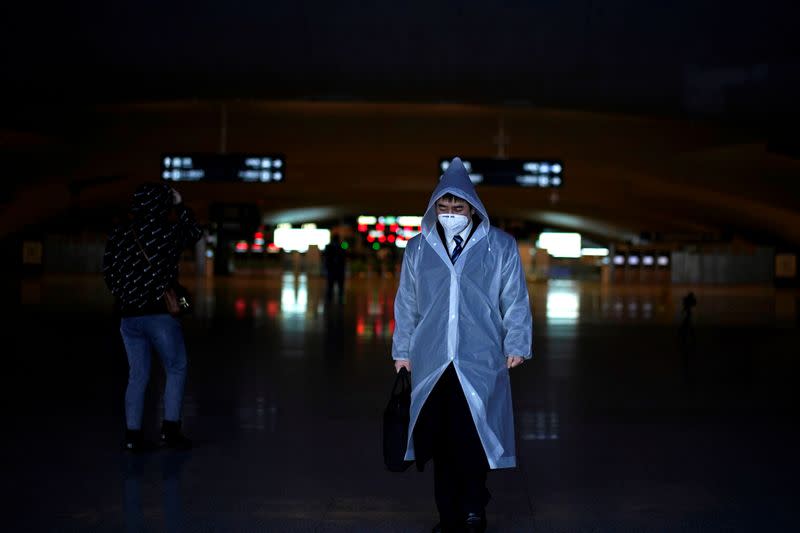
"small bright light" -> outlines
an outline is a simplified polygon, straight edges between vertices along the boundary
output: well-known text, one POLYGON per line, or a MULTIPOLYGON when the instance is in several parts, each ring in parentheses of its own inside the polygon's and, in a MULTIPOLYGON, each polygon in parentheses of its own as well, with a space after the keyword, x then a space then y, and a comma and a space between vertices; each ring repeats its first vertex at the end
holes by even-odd
POLYGON ((330 242, 330 230, 302 227, 304 228, 277 228, 274 234, 274 244, 286 251, 297 251, 304 253, 308 250, 309 246, 314 245, 321 249, 326 247, 330 242))
POLYGON ((178 158, 175 158, 173 162, 173 166, 176 167, 181 167, 182 165, 182 159, 178 158))
POLYGON ((582 248, 581 252, 583 256, 591 256, 604 257, 609 255, 609 251, 608 248, 582 248))
POLYGON ((562 169, 562 166, 559 164, 553 164, 551 168, 551 172, 556 174, 561 173, 562 169))
POLYGON ((657 262, 658 266, 668 266, 669 264, 669 256, 659 256, 657 262))
POLYGON ((167 157, 164 160, 164 166, 168 168, 171 166, 171 158, 167 157))
POLYGON ((625 256, 623 255, 616 255, 613 261, 615 265, 624 265, 625 263, 625 256))
POLYGON ((443 161, 440 166, 441 166, 441 170, 444 172, 445 171, 449 168, 450 163, 446 161, 443 161))
POLYGON ((373 216, 359 216, 357 220, 358 224, 363 225, 375 225, 377 222, 377 218, 373 216))
POLYGON ((205 254, 207 258, 213 258, 214 256, 214 251, 210 249, 207 249, 205 254))
POLYGON ((301 227, 303 229, 316 229, 317 227, 315 223, 304 223, 306 224, 302 224, 301 227))
POLYGON ((380 244, 376 242, 374 243, 373 244, 373 249, 377 251, 378 250, 380 250, 380 244))
POLYGON ((263 171, 261 174, 261 180, 262 182, 266 182, 270 181, 272 176, 270 171, 263 171))
POLYGON ((169 180, 171 177, 171 175, 169 171, 165 170, 162 175, 163 179, 169 180))
POLYGON ((539 168, 539 163, 533 162, 528 162, 523 165, 523 169, 527 171, 528 172, 534 173, 538 172, 539 168))
POLYGON ((292 227, 293 226, 289 223, 281 223, 277 225, 277 229, 288 229, 292 227))
POLYGON ((538 247, 545 249, 554 257, 563 258, 577 258, 581 257, 581 235, 578 233, 562 232, 542 232, 539 238, 538 247))
POLYGON ((562 182, 561 178, 559 177, 556 177, 552 178, 552 185, 555 186, 560 186, 562 182))
POLYGON ((193 162, 191 158, 183 158, 182 163, 183 166, 188 168, 189 166, 190 168, 193 164, 193 162))
POLYGON ((538 181, 540 187, 547 187, 549 184, 549 178, 545 176, 539 176, 538 181))
POLYGON ((421 226, 422 221, 422 217, 418 216, 401 216, 397 218, 397 223, 402 226, 421 226))
POLYGON ((634 266, 639 265, 640 261, 640 260, 639 256, 635 255, 630 255, 628 258, 628 264, 634 266))
POLYGON ((279 159, 275 159, 273 163, 274 168, 281 168, 283 164, 282 160, 279 159))
POLYGON ((470 179, 473 184, 478 184, 483 182, 484 178, 482 174, 474 174, 470 173, 469 176, 470 179))
POLYGON ((406 248, 408 244, 408 241, 404 239, 398 239, 395 243, 398 248, 406 248))
POLYGON ((543 173, 549 173, 551 168, 549 164, 541 164, 539 168, 539 171, 543 173))
POLYGON ((266 158, 261 161, 261 167, 264 168, 271 168, 272 166, 272 160, 268 158, 266 158))
POLYGON ((281 172, 274 172, 273 175, 273 180, 276 181, 281 181, 283 176, 281 172))
POLYGON ((380 216, 379 218, 378 216, 378 223, 382 225, 386 223, 386 218, 384 216, 380 216))
POLYGON ((643 257, 642 260, 643 265, 648 266, 652 266, 654 263, 654 257, 649 255, 643 257))

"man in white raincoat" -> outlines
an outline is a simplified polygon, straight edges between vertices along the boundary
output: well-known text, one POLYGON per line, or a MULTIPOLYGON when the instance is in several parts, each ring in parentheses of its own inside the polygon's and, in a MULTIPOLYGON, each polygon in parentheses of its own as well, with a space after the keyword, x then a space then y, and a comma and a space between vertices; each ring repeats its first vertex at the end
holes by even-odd
POLYGON ((410 240, 405 252, 395 307, 396 324, 392 352, 396 368, 406 367, 412 375, 411 417, 406 460, 416 460, 420 469, 433 458, 436 500, 441 520, 433 531, 484 531, 486 526, 485 507, 490 498, 485 486, 487 470, 516 467, 515 440, 509 370, 531 357, 532 321, 528 291, 515 239, 492 225, 460 158, 453 159, 431 197, 422 222, 422 232, 410 240))

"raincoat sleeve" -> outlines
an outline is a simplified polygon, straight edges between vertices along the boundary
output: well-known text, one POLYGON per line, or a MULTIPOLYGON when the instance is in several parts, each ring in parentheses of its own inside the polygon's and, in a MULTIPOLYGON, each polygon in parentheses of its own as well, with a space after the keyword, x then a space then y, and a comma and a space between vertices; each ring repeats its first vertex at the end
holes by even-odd
POLYGON ((405 251, 402 264, 399 287, 395 299, 395 331, 393 336, 392 355, 393 360, 408 360, 411 340, 419 320, 416 292, 416 275, 412 254, 413 247, 410 242, 405 251))
POLYGON ((506 357, 519 356, 529 360, 532 356, 532 318, 526 279, 516 244, 512 237, 504 255, 501 276, 500 313, 502 317, 504 337, 503 342, 504 353, 506 357))

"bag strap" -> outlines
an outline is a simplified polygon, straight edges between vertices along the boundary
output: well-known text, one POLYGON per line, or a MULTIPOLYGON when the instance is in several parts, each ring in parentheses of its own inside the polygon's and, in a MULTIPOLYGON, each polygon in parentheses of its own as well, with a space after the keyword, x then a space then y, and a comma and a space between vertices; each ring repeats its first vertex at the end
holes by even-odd
POLYGON ((150 267, 152 268, 152 264, 144 248, 141 244, 138 238, 137 232, 133 226, 131 226, 131 230, 132 230, 135 241, 138 247, 144 256, 150 267))

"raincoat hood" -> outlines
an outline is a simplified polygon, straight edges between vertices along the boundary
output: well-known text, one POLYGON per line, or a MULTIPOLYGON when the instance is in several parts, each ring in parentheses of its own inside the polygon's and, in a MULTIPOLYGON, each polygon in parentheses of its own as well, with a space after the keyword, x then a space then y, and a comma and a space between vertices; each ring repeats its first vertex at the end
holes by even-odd
POLYGON ((480 227, 484 235, 488 232, 490 225, 489 218, 485 208, 477 194, 476 190, 462 161, 459 157, 455 157, 441 177, 438 185, 431 196, 422 222, 422 232, 427 238, 432 233, 436 232, 437 213, 435 204, 444 195, 451 194, 465 200, 474 208, 481 219, 480 227))
POLYGON ((172 190, 168 185, 160 183, 146 183, 137 188, 134 194, 131 210, 135 218, 140 219, 150 218, 151 219, 165 219, 167 216, 173 204, 173 195, 172 190))

